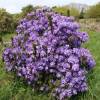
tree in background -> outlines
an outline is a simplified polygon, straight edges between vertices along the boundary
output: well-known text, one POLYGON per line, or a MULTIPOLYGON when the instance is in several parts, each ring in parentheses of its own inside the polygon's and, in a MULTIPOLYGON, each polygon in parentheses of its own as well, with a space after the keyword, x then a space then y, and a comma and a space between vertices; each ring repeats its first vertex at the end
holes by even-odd
POLYGON ((68 8, 67 13, 68 18, 70 15, 70 10, 68 8))
POLYGON ((85 15, 84 10, 84 8, 82 8, 80 13, 79 18, 82 19, 84 18, 84 13, 85 15))
POLYGON ((7 10, 3 9, 0 9, 0 34, 5 33, 9 32, 8 33, 15 31, 14 30, 14 21, 12 15, 5 11, 7 10))
POLYGON ((86 11, 86 17, 91 18, 100 18, 100 3, 97 4, 92 6, 86 11))

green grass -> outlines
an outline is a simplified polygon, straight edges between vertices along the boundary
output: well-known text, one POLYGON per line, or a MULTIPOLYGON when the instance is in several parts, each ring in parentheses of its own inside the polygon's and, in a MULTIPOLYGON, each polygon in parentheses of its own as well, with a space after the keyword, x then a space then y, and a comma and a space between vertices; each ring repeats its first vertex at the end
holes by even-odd
MULTIPOLYGON (((0 100, 54 100, 48 95, 50 94, 38 93, 34 93, 34 91, 32 91, 32 88, 23 83, 20 79, 15 78, 13 74, 5 72, 4 67, 4 65, 1 59, 0 60, 0 100)), ((84 46, 90 50, 92 54, 96 61, 96 65, 95 67, 87 76, 88 83, 89 89, 86 93, 82 93, 76 96, 74 96, 70 99, 73 100, 100 100, 100 66, 99 68, 100 64, 100 60, 99 62, 100 58, 100 32, 96 33, 97 32, 89 32, 89 36, 90 36, 89 42, 87 42, 84 46)), ((8 35, 4 35, 3 38, 4 41, 9 41, 10 39, 13 35, 14 34, 6 34, 8 35)), ((0 58, 2 54, 2 52, 4 48, 0 45, 0 58)))

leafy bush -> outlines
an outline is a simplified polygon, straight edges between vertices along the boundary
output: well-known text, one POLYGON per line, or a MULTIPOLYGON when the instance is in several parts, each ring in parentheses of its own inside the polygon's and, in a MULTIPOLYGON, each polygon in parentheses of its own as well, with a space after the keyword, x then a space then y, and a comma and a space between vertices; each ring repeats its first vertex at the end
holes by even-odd
POLYGON ((2 33, 9 32, 7 33, 12 32, 14 31, 14 23, 12 15, 5 11, 7 10, 4 9, 0 9, 0 33, 2 33))
POLYGON ((87 91, 88 87, 87 85, 86 74, 94 67, 95 63, 95 62, 90 53, 87 49, 81 47, 81 44, 87 41, 88 37, 87 33, 79 31, 79 26, 74 20, 74 18, 63 16, 50 11, 50 10, 43 9, 41 10, 37 10, 34 14, 34 12, 27 15, 26 18, 22 19, 18 27, 17 26, 17 31, 18 35, 12 39, 12 46, 8 48, 6 48, 3 54, 3 58, 6 66, 6 70, 8 71, 15 72, 17 76, 21 77, 24 80, 34 88, 35 90, 40 91, 46 91, 51 92, 54 97, 60 100, 63 100, 72 96, 72 95, 76 95, 78 92, 82 92, 87 91))

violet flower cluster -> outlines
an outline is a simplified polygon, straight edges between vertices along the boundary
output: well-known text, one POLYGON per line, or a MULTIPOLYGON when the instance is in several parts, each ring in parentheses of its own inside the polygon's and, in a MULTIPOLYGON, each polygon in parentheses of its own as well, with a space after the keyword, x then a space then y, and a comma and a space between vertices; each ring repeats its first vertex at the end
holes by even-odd
POLYGON ((21 20, 17 28, 17 36, 16 36, 12 39, 12 43, 11 47, 5 49, 3 55, 3 57, 7 71, 12 71, 16 73, 17 75, 25 80, 35 89, 41 91, 47 91, 52 92, 52 95, 56 97, 59 100, 63 100, 72 96, 72 95, 76 95, 79 92, 83 92, 87 90, 88 88, 86 79, 86 75, 90 69, 91 70, 94 66, 95 62, 92 56, 89 51, 89 50, 86 49, 81 47, 81 44, 87 41, 88 39, 88 34, 85 32, 81 32, 79 31, 80 27, 79 27, 78 23, 76 23, 73 17, 67 17, 53 12, 49 10, 43 9, 41 10, 37 10, 34 12, 29 13, 25 18, 21 20))

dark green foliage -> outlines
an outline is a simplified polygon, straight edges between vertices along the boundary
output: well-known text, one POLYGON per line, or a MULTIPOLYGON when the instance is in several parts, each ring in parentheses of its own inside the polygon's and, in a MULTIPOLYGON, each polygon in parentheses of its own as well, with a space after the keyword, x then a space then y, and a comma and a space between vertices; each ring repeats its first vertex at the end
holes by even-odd
POLYGON ((0 42, 3 46, 3 40, 1 35, 0 38, 0 42))
POLYGON ((70 10, 68 8, 67 13, 68 18, 70 15, 70 10))
POLYGON ((84 9, 83 7, 80 13, 79 18, 82 19, 84 18, 84 9))

